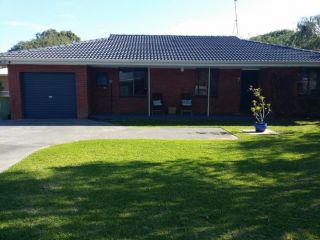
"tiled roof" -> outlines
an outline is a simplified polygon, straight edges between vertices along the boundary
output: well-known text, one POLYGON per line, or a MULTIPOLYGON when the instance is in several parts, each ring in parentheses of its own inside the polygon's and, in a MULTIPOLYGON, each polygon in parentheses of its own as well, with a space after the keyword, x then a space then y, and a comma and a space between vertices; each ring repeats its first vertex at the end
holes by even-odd
POLYGON ((246 40, 231 36, 186 36, 164 35, 110 35, 110 38, 99 39, 51 47, 29 50, 14 51, 0 54, 0 60, 9 60, 20 59, 28 61, 32 59, 55 60, 81 60, 90 62, 95 60, 118 61, 157 62, 219 62, 223 63, 228 62, 277 63, 320 63, 320 53, 318 52, 286 47, 246 40))

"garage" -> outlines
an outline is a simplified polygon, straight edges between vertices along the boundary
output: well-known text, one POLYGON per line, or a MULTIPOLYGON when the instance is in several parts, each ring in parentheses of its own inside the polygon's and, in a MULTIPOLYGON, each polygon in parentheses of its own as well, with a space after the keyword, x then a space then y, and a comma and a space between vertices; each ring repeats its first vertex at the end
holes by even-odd
POLYGON ((72 73, 25 73, 21 73, 21 83, 23 103, 23 110, 24 118, 38 119, 59 118, 77 118, 76 109, 76 96, 75 75, 72 73))

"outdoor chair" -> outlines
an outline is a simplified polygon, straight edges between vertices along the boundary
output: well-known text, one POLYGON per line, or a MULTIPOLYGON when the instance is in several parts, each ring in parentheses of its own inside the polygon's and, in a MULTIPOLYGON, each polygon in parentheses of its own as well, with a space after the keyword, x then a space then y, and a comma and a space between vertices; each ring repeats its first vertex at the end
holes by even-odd
POLYGON ((188 93, 183 93, 181 96, 180 105, 180 109, 181 115, 185 113, 193 114, 192 113, 192 94, 188 93))
POLYGON ((154 93, 152 94, 151 105, 151 110, 152 114, 158 113, 165 114, 165 106, 162 95, 161 93, 154 93))

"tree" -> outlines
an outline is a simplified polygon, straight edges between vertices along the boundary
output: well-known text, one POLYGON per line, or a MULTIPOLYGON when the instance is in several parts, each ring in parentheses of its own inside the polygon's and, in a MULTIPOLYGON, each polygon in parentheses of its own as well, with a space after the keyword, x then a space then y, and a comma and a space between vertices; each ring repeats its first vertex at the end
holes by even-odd
POLYGON ((35 38, 29 41, 20 41, 9 50, 10 51, 37 48, 51 46, 65 44, 76 42, 80 41, 80 39, 77 35, 70 31, 62 31, 58 32, 52 28, 41 33, 37 33, 35 38))
POLYGON ((295 32, 291 30, 289 30, 283 29, 285 30, 279 30, 275 31, 265 34, 253 37, 250 39, 253 40, 263 42, 280 45, 288 46, 292 46, 292 45, 294 38, 295 32))
POLYGON ((308 18, 302 18, 297 25, 296 31, 288 30, 283 30, 271 32, 263 35, 257 36, 250 38, 252 40, 287 46, 313 50, 320 50, 320 15, 316 15, 308 18))
POLYGON ((320 50, 320 15, 319 15, 308 18, 302 18, 300 22, 298 23, 296 32, 294 42, 295 45, 301 48, 317 50, 320 50))

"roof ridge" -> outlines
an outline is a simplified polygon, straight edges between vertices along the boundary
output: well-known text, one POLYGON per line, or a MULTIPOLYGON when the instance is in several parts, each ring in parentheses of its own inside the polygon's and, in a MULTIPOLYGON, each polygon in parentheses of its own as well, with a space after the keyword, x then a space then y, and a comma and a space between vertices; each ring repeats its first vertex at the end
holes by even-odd
POLYGON ((300 48, 283 45, 270 43, 255 40, 245 39, 239 39, 241 40, 249 42, 252 42, 261 44, 274 46, 282 48, 290 49, 306 52, 308 52, 320 54, 320 51, 313 50, 300 48))
POLYGON ((232 35, 186 35, 170 34, 110 34, 110 38, 112 36, 168 36, 185 37, 219 37, 223 38, 228 37, 232 38, 236 38, 240 39, 236 36, 232 35))

